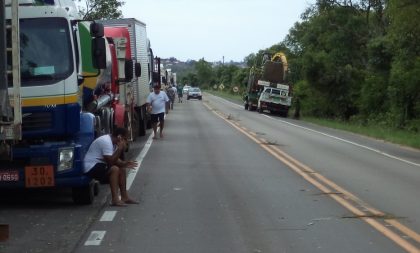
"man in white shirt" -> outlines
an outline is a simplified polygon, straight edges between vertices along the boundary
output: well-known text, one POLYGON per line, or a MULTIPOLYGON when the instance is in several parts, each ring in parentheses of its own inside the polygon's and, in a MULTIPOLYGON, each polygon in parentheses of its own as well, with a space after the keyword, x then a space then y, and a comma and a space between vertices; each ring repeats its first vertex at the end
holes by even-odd
POLYGON ((127 139, 128 131, 124 128, 115 128, 112 134, 100 136, 92 142, 84 158, 84 173, 92 178, 102 182, 109 182, 111 190, 111 195, 112 199, 111 204, 113 206, 125 206, 128 204, 137 204, 139 203, 129 197, 126 188, 126 168, 131 169, 136 168, 138 164, 136 161, 124 161, 120 159, 122 153, 126 150, 127 144, 127 139), (118 188, 120 190, 121 200, 118 194, 118 188))
POLYGON ((167 114, 168 110, 168 105, 169 99, 165 92, 160 90, 161 86, 157 84, 153 87, 154 91, 152 92, 151 92, 147 98, 147 109, 151 114, 151 119, 154 135, 153 139, 157 139, 157 124, 159 121, 160 133, 160 137, 163 138, 163 134, 164 122, 165 111, 167 114))

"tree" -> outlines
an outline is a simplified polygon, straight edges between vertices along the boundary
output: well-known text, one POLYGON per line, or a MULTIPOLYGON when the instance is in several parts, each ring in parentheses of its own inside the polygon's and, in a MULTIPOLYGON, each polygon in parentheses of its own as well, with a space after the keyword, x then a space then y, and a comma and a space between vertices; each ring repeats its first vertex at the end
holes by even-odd
POLYGON ((85 6, 79 6, 79 11, 81 15, 84 20, 91 20, 112 19, 123 18, 122 11, 118 9, 126 2, 118 0, 78 0, 85 6))
POLYGON ((305 98, 317 100, 315 107, 309 108, 318 116, 347 119, 358 112, 356 102, 360 94, 360 86, 364 78, 364 71, 366 62, 366 43, 368 36, 368 30, 365 24, 365 19, 355 7, 349 6, 342 6, 334 1, 318 1, 318 7, 310 10, 306 13, 304 22, 296 25, 291 29, 286 45, 292 46, 290 51, 300 59, 292 61, 293 81, 305 80, 309 88, 304 90, 322 97, 313 97, 308 94, 305 98))
POLYGON ((205 58, 201 59, 195 64, 195 70, 197 74, 198 85, 202 87, 207 86, 209 86, 212 82, 214 78, 214 76, 211 64, 205 61, 204 59, 205 58))
POLYGON ((388 89, 391 106, 391 113, 395 125, 402 128, 407 122, 407 120, 420 119, 420 46, 418 42, 420 39, 420 21, 418 18, 420 11, 420 3, 416 0, 389 0, 388 10, 387 11, 390 21, 390 27, 387 35, 391 42, 393 55, 393 59, 391 64, 390 85, 388 89))

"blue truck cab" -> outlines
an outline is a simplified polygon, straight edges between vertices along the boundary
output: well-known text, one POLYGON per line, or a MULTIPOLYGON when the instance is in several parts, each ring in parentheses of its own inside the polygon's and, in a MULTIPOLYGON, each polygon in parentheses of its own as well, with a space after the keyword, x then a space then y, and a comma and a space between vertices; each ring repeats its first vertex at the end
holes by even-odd
MULTIPOLYGON (((0 134, 0 188, 58 188, 67 187, 72 188, 74 203, 89 204, 93 202, 95 182, 83 173, 83 158, 89 146, 95 137, 95 118, 92 113, 83 111, 83 88, 84 76, 98 74, 105 61, 103 30, 103 26, 86 22, 81 22, 75 3, 70 0, 24 0, 19 2, 18 10, 19 16, 19 42, 8 40, 6 45, 18 43, 20 54, 20 89, 14 89, 12 74, 8 72, 8 87, 7 92, 9 96, 17 92, 21 100, 21 124, 13 126, 20 128, 21 134, 19 139, 9 140, 2 126, 0 134), (93 73, 86 73, 85 68, 90 69, 93 73), (90 67, 84 68, 87 63, 90 67)), ((5 2, 6 24, 11 19, 12 13, 9 0, 5 2)), ((11 57, 7 57, 7 69, 12 69, 11 57)), ((10 29, 16 29, 13 25, 10 29)))

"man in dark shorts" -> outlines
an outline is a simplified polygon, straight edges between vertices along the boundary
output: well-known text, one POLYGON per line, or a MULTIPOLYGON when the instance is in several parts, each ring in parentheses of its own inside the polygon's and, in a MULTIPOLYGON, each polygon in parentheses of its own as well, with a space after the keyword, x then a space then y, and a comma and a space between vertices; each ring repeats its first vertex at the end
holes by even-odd
POLYGON ((168 108, 168 102, 170 101, 168 97, 165 92, 160 90, 161 86, 157 84, 153 87, 154 91, 152 92, 151 92, 147 98, 147 109, 151 114, 151 119, 154 135, 154 139, 158 138, 157 137, 157 125, 159 121, 160 133, 160 138, 163 138, 164 119, 165 113, 166 112, 167 114, 168 108))
POLYGON ((126 169, 132 169, 137 167, 138 165, 136 161, 124 161, 120 159, 122 153, 126 150, 127 144, 127 137, 128 131, 124 128, 115 128, 112 134, 101 136, 93 141, 86 154, 84 160, 84 170, 85 174, 101 182, 105 182, 110 184, 111 192, 111 206, 125 206, 128 204, 138 204, 138 202, 130 198, 126 189, 126 169), (122 198, 120 199, 118 192, 118 188, 122 198))

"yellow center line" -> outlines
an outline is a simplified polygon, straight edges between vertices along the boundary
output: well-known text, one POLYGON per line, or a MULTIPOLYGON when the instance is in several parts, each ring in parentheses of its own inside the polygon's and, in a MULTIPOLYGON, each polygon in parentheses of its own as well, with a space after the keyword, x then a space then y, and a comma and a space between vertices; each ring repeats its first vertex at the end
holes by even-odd
MULTIPOLYGON (((281 161, 306 180, 320 190, 328 195, 341 205, 354 214, 373 227, 378 231, 393 241, 409 253, 420 253, 420 249, 415 246, 373 218, 366 217, 367 213, 360 210, 346 199, 350 199, 354 202, 362 207, 366 210, 375 215, 381 216, 385 216, 384 213, 370 206, 354 195, 309 167, 301 163, 275 146, 265 145, 269 142, 262 138, 258 138, 256 133, 249 132, 237 122, 232 122, 228 119, 225 118, 223 114, 214 110, 208 105, 204 103, 207 108, 219 117, 252 140, 258 144, 265 150, 281 161), (334 192, 332 191, 342 193, 342 197, 336 194, 328 194, 334 192)), ((385 219, 385 222, 391 225, 407 236, 420 243, 420 235, 414 231, 400 223, 394 219, 385 219)))

